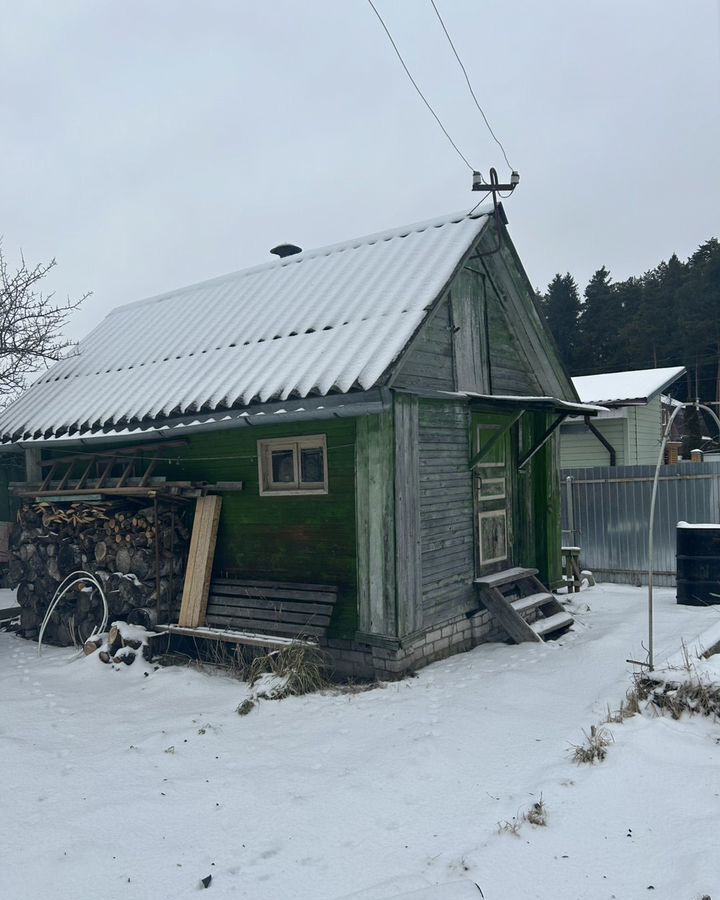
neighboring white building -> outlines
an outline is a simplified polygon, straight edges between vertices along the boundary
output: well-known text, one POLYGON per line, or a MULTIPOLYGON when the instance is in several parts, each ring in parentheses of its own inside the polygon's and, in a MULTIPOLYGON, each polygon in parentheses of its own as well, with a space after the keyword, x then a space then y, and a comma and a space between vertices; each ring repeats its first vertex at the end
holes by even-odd
POLYGON ((606 407, 607 411, 590 420, 574 417, 567 419, 561 427, 561 468, 601 466, 614 465, 635 465, 654 464, 657 460, 663 425, 661 394, 686 372, 686 368, 679 366, 574 377, 572 381, 581 401, 606 407))

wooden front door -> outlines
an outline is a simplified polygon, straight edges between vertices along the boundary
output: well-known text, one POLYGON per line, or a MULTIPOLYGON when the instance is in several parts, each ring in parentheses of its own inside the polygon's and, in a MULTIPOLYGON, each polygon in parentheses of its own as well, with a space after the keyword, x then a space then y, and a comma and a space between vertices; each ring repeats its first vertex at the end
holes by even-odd
POLYGON ((512 477, 513 471, 511 429, 501 434, 511 418, 498 415, 473 415, 473 454, 494 441, 493 445, 473 468, 474 501, 476 518, 476 555, 478 575, 483 575, 513 566, 512 477))

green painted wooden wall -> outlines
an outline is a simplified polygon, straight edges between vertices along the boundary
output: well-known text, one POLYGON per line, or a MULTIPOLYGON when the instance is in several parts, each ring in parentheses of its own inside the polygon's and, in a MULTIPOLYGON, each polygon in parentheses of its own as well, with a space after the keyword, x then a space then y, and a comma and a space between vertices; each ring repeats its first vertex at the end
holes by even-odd
MULTIPOLYGON (((357 627, 357 581, 355 493, 355 419, 349 418, 301 423, 286 423, 263 427, 246 427, 189 436, 187 446, 171 448, 159 454, 162 458, 153 474, 170 480, 216 481, 243 481, 243 491, 224 493, 214 567, 214 575, 228 574, 232 577, 338 585, 339 596, 330 631, 332 636, 352 636, 357 627), (328 493, 303 496, 260 496, 257 451, 258 439, 326 434, 328 461, 328 493)), ((139 475, 153 453, 139 457, 134 474, 139 475)))
POLYGON ((356 555, 354 466, 355 450, 355 419, 349 418, 303 423, 290 423, 261 428, 249 427, 191 436, 189 446, 177 449, 177 463, 162 463, 155 471, 171 480, 243 481, 243 491, 224 493, 214 568, 215 573, 248 578, 338 585, 340 592, 331 630, 333 634, 351 634, 356 629, 356 555), (257 451, 257 440, 325 433, 327 441, 329 486, 327 495, 289 496, 260 496, 257 451))

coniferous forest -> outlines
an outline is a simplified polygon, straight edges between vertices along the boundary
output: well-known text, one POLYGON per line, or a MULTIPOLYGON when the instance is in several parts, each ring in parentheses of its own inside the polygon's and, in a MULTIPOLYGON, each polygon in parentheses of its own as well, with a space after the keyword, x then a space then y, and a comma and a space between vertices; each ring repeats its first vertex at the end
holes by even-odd
POLYGON ((706 402, 720 402, 720 242, 713 238, 702 244, 685 262, 674 255, 643 275, 616 282, 604 265, 595 272, 582 295, 572 274, 556 275, 545 292, 538 295, 538 303, 554 336, 564 362, 573 376, 625 370, 682 365, 688 369, 687 377, 676 384, 672 394, 683 400, 698 398, 706 402))

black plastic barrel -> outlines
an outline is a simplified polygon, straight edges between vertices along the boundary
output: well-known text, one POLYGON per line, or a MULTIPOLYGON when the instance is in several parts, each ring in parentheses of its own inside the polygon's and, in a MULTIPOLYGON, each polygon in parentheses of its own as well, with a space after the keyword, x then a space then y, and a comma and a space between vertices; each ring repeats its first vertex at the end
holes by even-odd
POLYGON ((720 525, 689 525, 680 522, 677 527, 677 603, 687 605, 720 604, 720 525))

